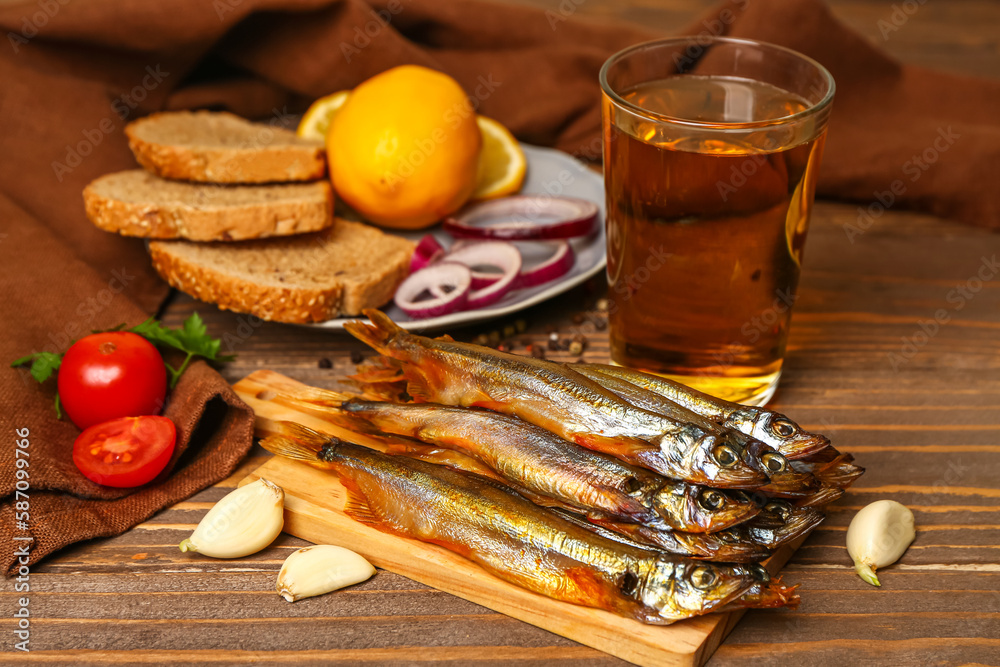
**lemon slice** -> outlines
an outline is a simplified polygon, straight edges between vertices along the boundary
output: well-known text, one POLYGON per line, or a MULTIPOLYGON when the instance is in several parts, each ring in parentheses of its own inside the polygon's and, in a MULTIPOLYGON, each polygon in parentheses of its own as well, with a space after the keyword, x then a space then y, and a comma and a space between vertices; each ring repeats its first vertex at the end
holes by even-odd
POLYGON ((305 113, 296 131, 298 136, 304 138, 325 141, 331 120, 347 99, 350 94, 350 90, 342 90, 316 100, 305 113))
POLYGON ((484 140, 478 164, 476 185, 471 200, 491 199, 516 193, 521 187, 525 177, 527 164, 525 156, 514 136, 498 121, 479 115, 476 119, 484 140))

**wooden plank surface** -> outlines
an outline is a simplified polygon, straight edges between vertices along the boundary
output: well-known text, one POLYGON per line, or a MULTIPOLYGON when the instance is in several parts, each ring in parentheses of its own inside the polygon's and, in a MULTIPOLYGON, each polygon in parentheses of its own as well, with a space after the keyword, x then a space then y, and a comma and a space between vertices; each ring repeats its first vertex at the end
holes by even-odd
MULTIPOLYGON (((1000 276, 989 281, 896 371, 889 360, 938 308, 952 308, 948 292, 974 276, 985 258, 1000 253, 999 236, 929 217, 891 211, 852 244, 842 228, 858 219, 855 206, 821 203, 815 208, 784 377, 774 406, 826 434, 869 470, 785 566, 786 579, 802 585, 803 604, 798 611, 750 611, 714 654, 709 667, 737 665, 955 665, 1000 663, 1000 276), (842 539, 852 513, 868 502, 888 496, 913 508, 920 532, 901 562, 884 572, 882 589, 871 589, 854 575, 842 539)), ((13 618, 0 614, 0 664, 124 665, 129 664, 265 664, 607 666, 625 664, 605 654, 386 571, 344 593, 287 604, 273 592, 282 559, 306 542, 285 534, 260 554, 231 563, 176 550, 210 506, 269 455, 256 448, 250 460, 229 480, 167 510, 120 537, 76 545, 32 569, 32 653, 12 653, 13 618)), ((836 15, 902 60, 985 76, 1000 74, 1000 4, 992 0, 957 0, 924 2, 900 30, 883 39, 876 24, 891 13, 898 0, 832 0, 836 15)), ((232 382, 260 368, 272 368, 307 383, 334 388, 362 347, 346 337, 321 331, 255 322, 178 296, 162 315, 174 327, 195 309, 238 359, 223 370, 232 382)), ((593 306, 602 289, 597 282, 519 315, 531 326, 517 341, 545 341, 548 328, 587 336, 587 361, 607 360, 607 341, 593 306)), ((571 3, 579 16, 622 18, 665 30, 689 22, 709 0, 589 0, 571 3)), ((1 609, 12 609, 18 595, 9 580, 0 589, 1 609)), ((501 323, 451 333, 467 340, 501 323)), ((529 0, 558 12, 558 0, 529 0)))

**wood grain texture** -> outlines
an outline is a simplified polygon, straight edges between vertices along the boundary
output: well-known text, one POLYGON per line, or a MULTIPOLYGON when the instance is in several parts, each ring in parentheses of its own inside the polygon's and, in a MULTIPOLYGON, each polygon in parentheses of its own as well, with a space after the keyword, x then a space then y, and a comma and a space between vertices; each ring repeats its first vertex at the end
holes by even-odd
MULTIPOLYGON (((815 208, 785 369, 775 407, 827 434, 869 470, 783 569, 788 582, 802 584, 802 605, 797 612, 749 611, 712 657, 708 667, 813 665, 822 666, 1000 664, 1000 358, 1000 277, 987 281, 958 311, 947 295, 976 275, 984 259, 1000 253, 1000 236, 926 216, 890 211, 852 244, 843 228, 857 221, 857 207, 820 202, 815 208), (864 504, 889 496, 913 508, 919 529, 915 546, 881 576, 883 588, 873 590, 855 576, 841 538, 852 514, 864 504), (889 359, 941 307, 952 319, 895 370, 889 359)), ((306 542, 288 535, 252 558, 233 562, 180 553, 176 546, 210 506, 269 456, 258 448, 239 472, 119 537, 75 545, 31 570, 32 653, 13 653, 11 610, 18 596, 9 580, 0 587, 0 664, 119 665, 180 664, 413 665, 611 667, 623 661, 386 571, 348 591, 287 605, 272 590, 283 558, 306 542)), ((902 60, 982 76, 1000 76, 1000 4, 992 0, 956 0, 923 2, 902 28, 883 39, 877 25, 899 0, 831 0, 834 14, 902 60)), ((266 367, 313 385, 336 387, 362 348, 349 337, 319 330, 259 323, 180 296, 166 307, 161 316, 174 327, 196 309, 226 350, 240 355, 223 373, 232 381, 266 367)), ((586 336, 585 360, 607 361, 607 340, 594 305, 603 289, 597 281, 518 315, 531 325, 518 342, 544 342, 549 329, 586 336)), ((629 20, 666 31, 685 24, 712 3, 708 0, 588 0, 571 3, 580 17, 629 20)), ((449 332, 465 341, 508 321, 449 332)), ((560 0, 523 0, 558 12, 560 0)), ((550 356, 570 360, 564 351, 550 356)))

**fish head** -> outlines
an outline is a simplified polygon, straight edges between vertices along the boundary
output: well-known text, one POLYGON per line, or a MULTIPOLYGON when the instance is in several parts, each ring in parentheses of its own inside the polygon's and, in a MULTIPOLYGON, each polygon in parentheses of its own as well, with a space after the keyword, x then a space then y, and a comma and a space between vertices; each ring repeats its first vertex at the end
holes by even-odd
POLYGON ((685 546, 693 558, 703 558, 716 561, 743 562, 753 562, 761 560, 771 555, 771 551, 767 546, 754 542, 750 533, 743 526, 733 526, 717 532, 708 534, 674 532, 672 537, 685 546))
POLYGON ((744 458, 744 446, 734 432, 725 432, 720 434, 711 434, 701 433, 684 461, 691 473, 684 479, 722 488, 753 488, 767 483, 768 478, 759 465, 751 466, 744 458))
POLYGON ((702 486, 685 484, 681 493, 677 493, 676 486, 663 488, 653 498, 653 508, 663 519, 669 522, 675 517, 683 517, 683 525, 675 525, 674 528, 691 532, 694 525, 700 527, 702 532, 714 532, 742 522, 758 514, 761 510, 760 505, 748 494, 739 491, 729 492, 702 486))
POLYGON ((793 459, 804 457, 828 447, 831 443, 825 436, 808 432, 785 416, 770 410, 750 406, 746 406, 729 415, 726 421, 728 425, 750 434, 754 438, 768 445, 787 457, 793 459))
POLYGON ((688 560, 678 560, 662 555, 654 559, 650 572, 637 592, 639 598, 645 606, 654 609, 661 619, 675 620, 705 613, 725 604, 753 586, 757 580, 748 572, 753 566, 726 565, 688 560))
MULTIPOLYGON (((754 520, 743 527, 749 538, 753 543, 772 549, 803 536, 824 520, 824 512, 811 508, 791 507, 782 513, 783 520, 779 522, 763 521, 754 520)), ((760 517, 766 517, 773 513, 765 510, 760 517)), ((770 505, 782 501, 772 501, 770 505)))
POLYGON ((722 436, 731 447, 740 451, 741 460, 752 469, 765 475, 772 480, 779 478, 784 478, 794 473, 790 463, 786 457, 769 445, 757 439, 750 437, 739 431, 729 431, 722 436))

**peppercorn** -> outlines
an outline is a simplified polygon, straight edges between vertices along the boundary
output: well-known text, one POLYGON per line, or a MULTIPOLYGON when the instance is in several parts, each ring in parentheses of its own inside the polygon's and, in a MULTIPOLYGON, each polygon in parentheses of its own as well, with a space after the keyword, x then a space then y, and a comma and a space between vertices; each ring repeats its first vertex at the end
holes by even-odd
POLYGON ((330 359, 324 357, 319 359, 318 363, 318 367, 322 369, 328 369, 332 368, 332 363, 330 359))

